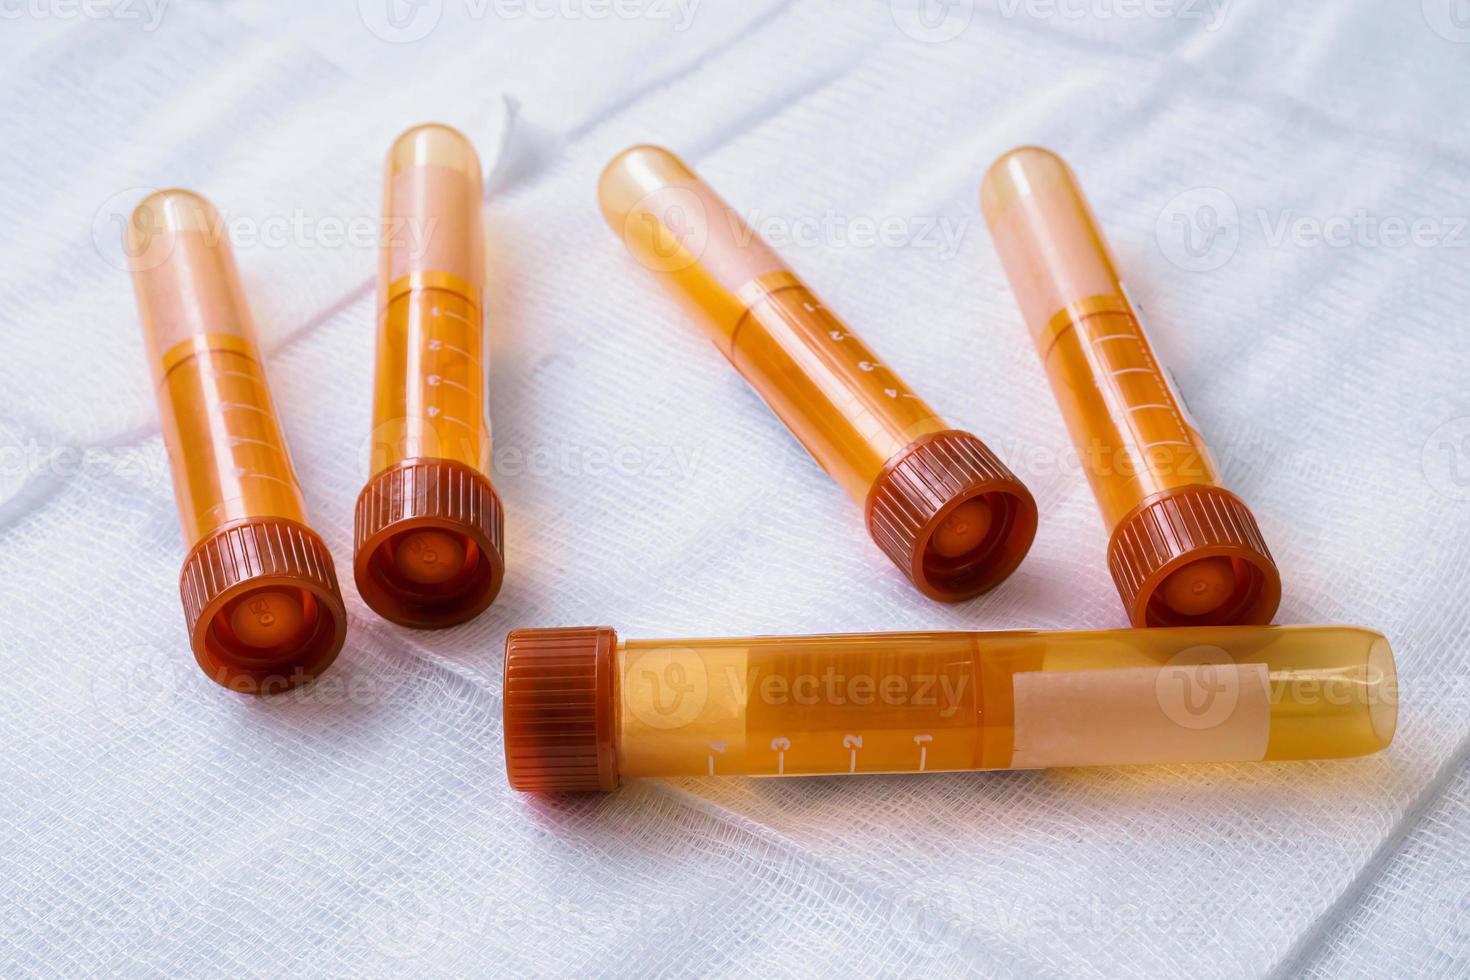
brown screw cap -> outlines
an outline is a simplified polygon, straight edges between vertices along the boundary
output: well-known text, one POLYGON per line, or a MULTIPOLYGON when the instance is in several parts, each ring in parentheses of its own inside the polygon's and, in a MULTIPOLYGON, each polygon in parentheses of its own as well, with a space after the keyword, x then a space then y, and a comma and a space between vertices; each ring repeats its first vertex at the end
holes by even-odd
POLYGON ((444 628, 464 623, 483 612, 498 595, 504 576, 502 507, 492 485, 482 473, 462 463, 444 459, 409 459, 377 475, 364 488, 356 505, 354 575, 360 595, 376 613, 400 625, 425 629, 444 628))
POLYGON ((509 633, 506 640, 503 691, 503 721, 507 777, 512 788, 519 791, 546 793, 613 790, 618 784, 613 676, 616 635, 612 628, 523 629, 509 633))
POLYGON ((232 690, 255 694, 280 693, 315 678, 334 661, 345 639, 347 618, 330 554, 318 535, 303 525, 282 518, 255 518, 228 524, 209 534, 188 554, 181 573, 180 588, 190 639, 198 664, 211 679, 232 690))
POLYGON ((1029 550, 1037 531, 1037 508, 1029 491, 984 443, 970 433, 946 430, 916 440, 889 462, 872 487, 867 503, 867 526, 875 542, 927 597, 952 603, 974 597, 998 585, 1017 568, 1029 550))
POLYGON ((1213 486, 1193 485, 1162 492, 1147 499, 1119 523, 1109 543, 1109 568, 1134 627, 1269 625, 1277 610, 1281 595, 1280 575, 1252 513, 1241 500, 1225 489, 1213 486))

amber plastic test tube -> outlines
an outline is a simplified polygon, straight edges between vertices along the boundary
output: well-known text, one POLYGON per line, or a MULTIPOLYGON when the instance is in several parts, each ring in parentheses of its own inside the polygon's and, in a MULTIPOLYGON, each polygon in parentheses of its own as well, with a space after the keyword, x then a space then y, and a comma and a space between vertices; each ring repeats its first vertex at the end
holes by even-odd
POLYGON ((1266 624, 1275 616, 1281 593, 1279 573, 1251 511, 1222 485, 1217 467, 1181 396, 1156 356, 1096 220, 1069 166, 1049 150, 1026 146, 1002 156, 985 176, 981 197, 986 220, 1111 535, 1108 564, 1132 624, 1141 627, 1266 624))
POLYGON ((400 135, 389 153, 385 176, 384 221, 386 232, 380 258, 371 476, 356 503, 354 579, 368 606, 392 622, 419 628, 446 628, 472 619, 492 603, 503 582, 503 512, 490 478, 491 435, 486 410, 482 303, 484 264, 481 163, 468 139, 450 127, 430 123, 400 135))
POLYGON ((615 157, 601 177, 599 196, 604 218, 640 262, 695 314, 717 346, 827 472, 864 508, 868 530, 876 543, 925 596, 944 601, 964 600, 996 586, 1015 570, 1032 544, 1038 522, 1034 501, 1025 487, 979 438, 949 426, 820 301, 728 204, 671 152, 654 146, 636 146, 615 157))
POLYGON ((138 205, 127 228, 128 248, 147 352, 155 385, 184 540, 189 549, 179 583, 192 647, 203 672, 226 688, 249 693, 280 692, 315 677, 332 663, 344 642, 347 620, 331 557, 320 537, 307 526, 303 499, 266 381, 249 312, 221 218, 209 202, 186 190, 167 190, 153 194, 138 205))
POLYGON ((1388 641, 1379 633, 1352 627, 1233 627, 1065 632, 950 632, 718 639, 622 640, 609 628, 521 630, 507 636, 503 704, 507 774, 513 789, 535 792, 611 790, 624 780, 647 777, 834 775, 1346 758, 1371 754, 1388 746, 1395 735, 1398 695, 1394 660, 1388 641))

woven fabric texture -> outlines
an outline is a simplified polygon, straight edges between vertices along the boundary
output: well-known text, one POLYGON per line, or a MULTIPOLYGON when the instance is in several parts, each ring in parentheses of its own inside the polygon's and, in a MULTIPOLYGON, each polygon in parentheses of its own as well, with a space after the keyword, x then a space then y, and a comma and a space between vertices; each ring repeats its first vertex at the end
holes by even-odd
POLYGON ((620 5, 537 2, 64 4, 33 0, 0 31, 0 635, 0 972, 8 976, 137 975, 1077 976, 1464 975, 1470 970, 1470 601, 1470 205, 1470 33, 1451 2, 893 0, 672 0, 620 5), (613 625, 625 636, 1125 626, 1099 517, 978 211, 978 182, 991 159, 1024 142, 1058 149, 1082 176, 1164 359, 1282 569, 1281 623, 1346 622, 1384 630, 1398 651, 1404 702, 1396 745, 1356 762, 783 781, 674 780, 573 801, 517 796, 505 786, 500 720, 502 640, 511 627, 613 625), (618 149, 643 140, 672 146, 734 203, 840 315, 948 419, 983 438, 1035 493, 1042 519, 1034 550, 1011 581, 958 607, 924 600, 866 536, 862 516, 602 224, 594 197, 599 169, 618 149), (345 652, 318 685, 262 701, 220 690, 198 672, 187 646, 176 583, 183 552, 118 229, 147 188, 196 188, 225 212, 314 525, 334 554, 353 622, 345 652), (351 588, 352 508, 367 475, 381 159, 397 132, 431 118, 459 125, 495 163, 486 202, 496 488, 504 504, 507 576, 496 606, 466 627, 423 635, 377 620, 351 588))

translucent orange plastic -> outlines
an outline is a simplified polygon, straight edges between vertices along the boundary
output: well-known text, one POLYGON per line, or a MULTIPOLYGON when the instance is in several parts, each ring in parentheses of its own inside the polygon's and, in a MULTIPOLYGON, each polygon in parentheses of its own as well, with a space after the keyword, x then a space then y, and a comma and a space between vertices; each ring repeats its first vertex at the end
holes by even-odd
POLYGON ((486 412, 482 296, 484 285, 484 237, 481 213, 482 179, 479 159, 465 136, 446 126, 431 123, 404 132, 389 153, 385 178, 384 216, 387 235, 380 252, 377 349, 371 477, 358 503, 355 573, 360 593, 377 613, 397 622, 416 627, 444 627, 473 618, 493 601, 503 578, 501 510, 489 478, 491 435, 486 412))
POLYGON ((204 671, 224 686, 257 694, 284 689, 313 677, 333 661, 344 639, 346 620, 329 553, 307 523, 302 496, 265 378, 248 309, 221 218, 209 202, 186 190, 153 193, 136 208, 128 228, 129 252, 148 357, 155 384, 184 540, 191 550, 180 583, 196 657, 204 671))
POLYGON ((615 157, 603 174, 598 195, 605 219, 637 259, 695 314, 717 346, 822 466, 865 511, 875 541, 927 596, 950 601, 970 597, 998 584, 1021 562, 1035 533, 1035 505, 1026 489, 976 437, 953 429, 856 335, 827 308, 728 204, 671 152, 654 146, 636 146, 615 157))
POLYGON ((1398 697, 1395 664, 1388 640, 1369 629, 1325 627, 1245 627, 1059 632, 926 633, 619 641, 611 629, 514 631, 507 639, 505 702, 507 767, 512 787, 528 791, 606 790, 632 778, 710 775, 779 776, 1052 768, 1056 767, 1348 758, 1387 748, 1395 734, 1398 697))
POLYGON ((1069 166, 1049 150, 1026 146, 1002 156, 984 177, 981 207, 1112 537, 1109 562, 1133 623, 1138 626, 1259 624, 1271 621, 1280 599, 1279 575, 1249 509, 1224 488, 1209 449, 1165 368, 1159 363, 1097 223, 1069 166))

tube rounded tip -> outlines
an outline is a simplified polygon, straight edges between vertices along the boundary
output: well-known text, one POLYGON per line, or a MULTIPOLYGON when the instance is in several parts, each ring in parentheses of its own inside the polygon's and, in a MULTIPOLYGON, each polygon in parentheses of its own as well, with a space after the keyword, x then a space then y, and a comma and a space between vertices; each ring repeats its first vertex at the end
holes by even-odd
POLYGON ((1051 150, 1037 146, 1023 146, 1005 153, 992 164, 982 181, 981 204, 988 221, 993 221, 1019 199, 1040 194, 1048 188, 1073 178, 1069 167, 1063 159, 1051 150))
POLYGON ((389 155, 388 175, 392 177, 420 166, 439 166, 458 171, 478 185, 481 181, 480 161, 472 143, 459 130, 442 123, 424 123, 411 128, 396 138, 389 155))
POLYGON ((158 268, 173 256, 175 246, 181 236, 192 233, 200 233, 212 238, 223 235, 220 215, 210 202, 195 192, 179 188, 172 188, 152 192, 133 209, 125 230, 125 246, 131 269, 136 275, 158 268))
POLYGON ((1271 632, 1276 639, 1270 647, 1271 729, 1267 760, 1337 759, 1367 756, 1389 748, 1396 735, 1400 695, 1394 655, 1389 640, 1377 630, 1347 626, 1291 627, 1271 632))
POLYGON ((209 334, 234 336, 253 346, 253 328, 230 246, 228 231, 218 210, 209 201, 191 190, 172 188, 154 192, 137 204, 126 227, 126 247, 146 343, 156 380, 160 380, 167 353, 181 343, 209 334))
POLYGON ((1374 735, 1379 739, 1379 748, 1387 748, 1395 738, 1398 718, 1398 682, 1395 659, 1389 640, 1384 636, 1376 634, 1368 654, 1366 672, 1369 682, 1374 684, 1380 696, 1373 699, 1370 708, 1370 721, 1374 735))
POLYGON ((133 209, 130 231, 137 228, 150 226, 175 230, 209 230, 219 218, 218 212, 208 200, 194 191, 181 188, 169 188, 152 192, 133 209))
POLYGON ((652 193, 671 184, 696 180, 695 174, 679 157, 667 149, 651 144, 639 144, 626 149, 613 158, 604 169, 599 181, 599 202, 605 221, 616 231, 621 231, 629 216, 643 199, 652 193))
POLYGON ((382 242, 379 303, 386 306, 393 285, 409 275, 437 275, 454 277, 452 286, 478 305, 485 280, 484 232, 482 219, 483 181, 479 158, 472 143, 458 130, 443 124, 430 123, 413 127, 398 137, 388 155, 385 180, 384 218, 387 234, 382 242))

